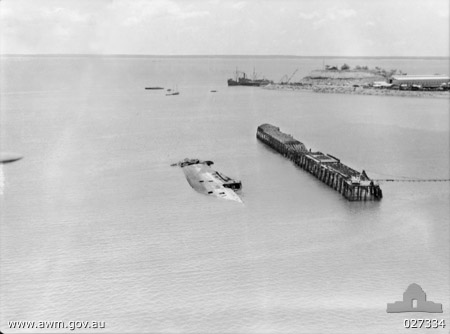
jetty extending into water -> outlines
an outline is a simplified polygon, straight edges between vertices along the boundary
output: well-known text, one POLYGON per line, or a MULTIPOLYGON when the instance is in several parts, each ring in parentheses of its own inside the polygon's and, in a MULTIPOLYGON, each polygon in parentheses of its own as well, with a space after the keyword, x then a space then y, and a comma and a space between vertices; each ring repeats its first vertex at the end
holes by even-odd
POLYGON ((380 200, 382 197, 382 190, 376 182, 368 177, 364 170, 359 172, 341 163, 339 159, 329 154, 325 154, 321 152, 312 152, 306 148, 304 144, 294 138, 290 135, 281 132, 279 128, 270 124, 262 124, 257 129, 257 138, 264 143, 294 162, 294 163, 320 180, 344 196, 348 201, 365 201, 380 200))

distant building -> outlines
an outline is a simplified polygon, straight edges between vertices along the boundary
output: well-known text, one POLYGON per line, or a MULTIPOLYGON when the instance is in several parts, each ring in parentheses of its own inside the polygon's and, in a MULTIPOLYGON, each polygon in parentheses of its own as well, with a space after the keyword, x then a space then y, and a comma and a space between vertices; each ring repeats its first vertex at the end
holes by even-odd
POLYGON ((337 66, 334 66, 326 65, 325 69, 328 70, 333 70, 331 71, 338 70, 339 70, 337 66))
POLYGON ((414 85, 418 85, 423 87, 427 87, 434 88, 442 86, 444 84, 449 85, 450 80, 450 76, 440 75, 395 75, 389 78, 389 83, 397 86, 404 85, 410 86, 414 85))

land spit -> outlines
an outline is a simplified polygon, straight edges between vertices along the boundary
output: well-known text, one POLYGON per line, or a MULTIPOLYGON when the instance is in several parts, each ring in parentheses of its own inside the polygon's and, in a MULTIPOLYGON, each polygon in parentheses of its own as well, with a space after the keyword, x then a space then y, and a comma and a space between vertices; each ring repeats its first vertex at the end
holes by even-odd
POLYGON ((315 70, 308 75, 297 82, 286 84, 270 84, 262 87, 266 89, 277 90, 300 90, 321 93, 355 94, 362 95, 397 96, 420 97, 445 98, 449 98, 449 91, 417 91, 393 89, 381 88, 374 88, 369 86, 375 82, 385 82, 387 78, 373 71, 349 70, 342 71, 320 70, 315 70))
POLYGON ((309 91, 317 93, 351 94, 362 95, 392 96, 420 97, 439 98, 449 98, 450 95, 449 91, 412 91, 388 89, 376 88, 355 87, 351 86, 327 85, 310 85, 290 84, 286 85, 276 84, 273 84, 262 87, 265 89, 272 90, 303 91, 309 91))

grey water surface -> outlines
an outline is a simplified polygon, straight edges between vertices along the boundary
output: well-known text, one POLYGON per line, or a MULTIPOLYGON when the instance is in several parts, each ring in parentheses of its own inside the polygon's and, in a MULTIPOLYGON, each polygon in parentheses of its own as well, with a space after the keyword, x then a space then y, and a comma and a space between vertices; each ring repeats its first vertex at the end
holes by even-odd
MULTIPOLYGON (((276 81, 300 67, 295 79, 322 65, 322 58, 216 57, 80 57, 1 57, 0 150, 19 152, 25 159, 1 167, 0 230, 0 328, 6 331, 8 321, 105 321, 107 333, 409 333, 403 326, 404 318, 425 318, 424 314, 387 314, 386 304, 400 299, 408 284, 419 283, 432 301, 442 303, 444 313, 426 316, 445 320, 450 327, 449 250, 449 182, 382 183, 384 198, 379 202, 347 202, 342 196, 255 139, 256 127, 271 122, 309 147, 339 157, 342 162, 375 178, 449 178, 449 99, 323 94, 225 86, 237 67, 251 74, 253 70, 276 81), (201 195, 190 187, 180 169, 169 165, 187 157, 214 161, 222 173, 243 181, 242 204, 201 195), (168 97, 162 90, 144 90, 147 86, 177 87, 181 95, 168 97)), ((448 74, 448 59, 381 59, 326 59, 324 63, 377 66, 400 69, 411 74, 448 74)), ((432 333, 449 332, 446 328, 432 333)))

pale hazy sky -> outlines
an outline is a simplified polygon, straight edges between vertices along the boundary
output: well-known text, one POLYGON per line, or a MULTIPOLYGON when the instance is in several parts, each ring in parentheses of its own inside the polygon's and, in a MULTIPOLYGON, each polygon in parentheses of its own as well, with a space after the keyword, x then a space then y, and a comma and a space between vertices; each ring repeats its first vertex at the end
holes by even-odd
POLYGON ((77 53, 100 54, 199 55, 276 55, 323 56, 449 56, 449 0, 0 0, 0 54, 18 53, 23 54, 47 53, 70 54, 77 53))

